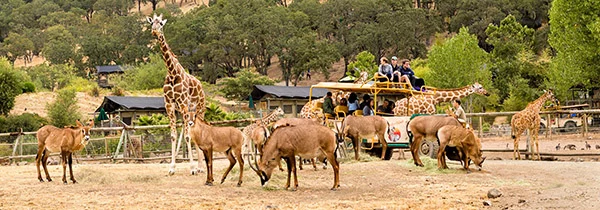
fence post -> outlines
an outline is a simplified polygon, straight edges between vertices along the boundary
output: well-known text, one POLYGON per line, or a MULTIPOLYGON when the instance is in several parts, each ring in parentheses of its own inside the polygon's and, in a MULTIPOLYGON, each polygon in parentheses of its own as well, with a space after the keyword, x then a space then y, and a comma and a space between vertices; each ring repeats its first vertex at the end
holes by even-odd
MULTIPOLYGON (((23 155, 23 143, 24 137, 22 128, 20 128, 20 133, 19 131, 18 138, 22 139, 20 140, 19 149, 20 147, 19 156, 24 156, 23 155)), ((21 157, 20 160, 21 162, 23 158, 21 157)))
POLYGON ((483 117, 481 116, 479 116, 479 132, 478 136, 480 139, 483 133, 482 125, 483 125, 482 121, 483 117))
POLYGON ((19 144, 19 141, 21 136, 19 133, 15 141, 13 148, 12 156, 16 156, 17 149, 19 144))
POLYGON ((106 136, 104 137, 105 151, 107 153, 105 153, 107 157, 110 156, 110 152, 108 146, 108 142, 106 141, 108 141, 106 137, 106 136))
POLYGON ((583 114, 583 124, 582 133, 583 137, 585 137, 588 129, 586 128, 588 127, 587 122, 587 114, 583 114))
POLYGON ((123 128, 121 137, 120 138, 119 142, 117 146, 117 148, 114 154, 113 158, 117 158, 119 156, 117 156, 119 152, 122 142, 123 144, 124 135, 126 135, 125 132, 126 134, 126 130, 127 129, 123 128))

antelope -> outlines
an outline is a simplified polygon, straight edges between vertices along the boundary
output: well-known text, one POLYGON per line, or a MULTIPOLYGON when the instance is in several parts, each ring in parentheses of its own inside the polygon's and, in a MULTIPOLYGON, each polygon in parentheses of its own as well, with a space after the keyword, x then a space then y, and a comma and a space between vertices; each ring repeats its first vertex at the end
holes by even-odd
POLYGON ((274 168, 278 165, 279 160, 282 158, 287 162, 288 175, 285 189, 289 189, 292 171, 294 175, 294 184, 292 191, 296 190, 298 186, 296 171, 296 167, 295 156, 299 156, 303 158, 313 158, 324 154, 331 163, 334 174, 334 184, 331 190, 337 190, 339 187, 339 164, 336 159, 336 152, 337 148, 336 137, 333 131, 326 127, 318 125, 299 125, 295 126, 281 126, 274 130, 272 134, 264 145, 262 155, 259 162, 254 165, 250 164, 251 168, 257 173, 260 178, 262 187, 266 185, 270 179, 274 168))
POLYGON ((359 153, 360 141, 364 138, 372 138, 376 136, 382 145, 382 154, 381 158, 384 159, 387 148, 387 142, 389 139, 389 135, 387 135, 390 126, 384 118, 380 116, 357 116, 349 115, 342 121, 342 125, 340 129, 341 133, 338 138, 344 139, 348 136, 352 141, 355 153, 355 159, 359 161, 359 153))
POLYGON ((78 182, 74 178, 72 167, 72 153, 83 149, 88 143, 90 139, 90 130, 93 126, 95 122, 91 121, 91 125, 85 126, 78 120, 76 122, 77 126, 75 127, 58 128, 51 125, 46 125, 38 130, 36 136, 38 140, 38 149, 36 157, 36 164, 39 182, 44 182, 41 175, 40 164, 42 165, 48 182, 52 181, 47 169, 47 161, 51 152, 61 152, 61 161, 63 168, 63 175, 62 182, 67 185, 66 172, 67 163, 69 168, 71 180, 74 184, 78 182))
POLYGON ((585 147, 587 150, 591 150, 591 145, 587 143, 589 142, 585 141, 585 147))
MULTIPOLYGON (((305 118, 282 118, 274 123, 272 127, 275 129, 282 126, 309 125, 323 125, 324 122, 323 122, 321 118, 315 118, 311 119, 305 118)), ((323 164, 323 169, 326 169, 326 158, 324 157, 319 157, 316 159, 321 159, 323 164)), ((301 157, 299 160, 299 169, 303 171, 303 161, 301 157)), ((314 170, 317 170, 316 164, 314 159, 310 159, 310 161, 313 166, 314 170)), ((282 172, 283 170, 282 168, 280 164, 279 168, 282 172)))
POLYGON ((436 138, 437 132, 440 128, 446 125, 450 125, 463 126, 457 119, 453 117, 439 116, 432 116, 418 116, 408 122, 407 126, 407 130, 409 138, 410 148, 413 159, 416 166, 424 166, 419 156, 418 151, 424 138, 436 138))
POLYGON ((455 147, 458 152, 459 158, 465 170, 470 174, 469 163, 471 159, 478 167, 481 171, 482 164, 486 158, 482 157, 481 144, 480 139, 475 136, 472 129, 464 128, 462 126, 452 125, 442 126, 437 132, 436 135, 438 137, 440 146, 437 154, 438 164, 438 169, 447 169, 445 153, 446 151, 446 146, 451 147, 455 147))
POLYGON ((238 188, 242 184, 244 161, 242 157, 242 153, 243 135, 241 131, 233 127, 213 127, 206 122, 199 118, 195 118, 196 121, 188 123, 190 127, 189 132, 192 141, 194 142, 198 157, 200 160, 200 150, 203 151, 207 169, 207 179, 205 185, 212 186, 214 181, 213 176, 213 152, 225 152, 230 163, 221 180, 221 184, 224 182, 228 174, 236 163, 236 159, 240 162, 239 165, 240 171, 239 180, 237 184, 238 188))

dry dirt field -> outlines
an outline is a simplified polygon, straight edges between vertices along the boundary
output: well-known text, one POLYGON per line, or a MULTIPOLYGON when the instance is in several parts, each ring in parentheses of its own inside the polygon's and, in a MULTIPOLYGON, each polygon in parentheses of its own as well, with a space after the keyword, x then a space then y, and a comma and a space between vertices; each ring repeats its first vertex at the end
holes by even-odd
MULTIPOLYGON (((75 176, 79 183, 65 185, 61 184, 62 166, 53 165, 48 167, 54 182, 40 183, 37 179, 35 166, 31 164, 22 166, 0 166, 0 209, 184 209, 487 209, 600 209, 600 163, 591 161, 581 162, 491 160, 484 162, 484 170, 466 174, 457 162, 449 161, 450 170, 438 171, 432 159, 423 158, 426 168, 416 168, 410 160, 373 161, 367 162, 346 161, 341 164, 341 188, 337 191, 330 191, 333 181, 332 169, 304 170, 298 172, 299 186, 296 192, 284 190, 286 173, 277 171, 267 187, 263 189, 256 174, 247 166, 244 171, 244 182, 242 187, 236 187, 239 171, 236 165, 224 184, 216 182, 215 186, 204 186, 206 173, 195 176, 187 174, 188 163, 178 163, 176 175, 167 176, 168 164, 95 164, 83 163, 74 165, 75 176), (487 199, 487 191, 494 188, 500 189, 504 195, 495 199, 487 199), (485 200, 491 201, 492 207, 482 205, 485 200)), ((219 180, 227 164, 227 160, 217 160, 215 164, 215 180, 219 180)))

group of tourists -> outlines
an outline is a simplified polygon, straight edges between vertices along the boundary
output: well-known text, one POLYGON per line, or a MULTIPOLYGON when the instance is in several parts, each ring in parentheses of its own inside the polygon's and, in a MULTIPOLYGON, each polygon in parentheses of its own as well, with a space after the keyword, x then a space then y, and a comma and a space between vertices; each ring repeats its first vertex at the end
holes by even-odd
POLYGON ((327 92, 322 108, 324 113, 334 116, 340 113, 335 113, 335 110, 341 110, 346 115, 351 115, 360 110, 359 114, 365 116, 370 116, 375 115, 375 112, 386 114, 393 114, 394 102, 389 100, 384 99, 383 104, 378 107, 376 111, 374 108, 374 101, 369 94, 363 94, 362 100, 359 100, 357 93, 351 93, 348 98, 342 98, 337 106, 334 106, 331 92, 327 92))
POLYGON ((385 56, 381 58, 377 73, 379 77, 378 82, 386 82, 403 83, 410 84, 410 88, 421 91, 423 86, 425 85, 423 79, 415 76, 414 71, 410 67, 410 61, 407 59, 402 59, 399 66, 398 62, 398 58, 394 55, 391 59, 391 64, 385 56))

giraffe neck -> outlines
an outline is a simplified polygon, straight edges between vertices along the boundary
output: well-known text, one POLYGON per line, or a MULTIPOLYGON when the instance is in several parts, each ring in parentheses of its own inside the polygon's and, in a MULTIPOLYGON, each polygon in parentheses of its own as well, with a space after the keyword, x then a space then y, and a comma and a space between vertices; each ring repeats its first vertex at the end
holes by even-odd
POLYGON ((180 66, 178 59, 177 59, 167 43, 163 33, 161 33, 157 36, 160 44, 160 48, 167 67, 168 69, 168 74, 171 75, 177 75, 182 73, 182 69, 177 67, 180 66))
POLYGON ((541 110, 542 106, 545 102, 547 99, 546 93, 539 98, 529 104, 526 109, 530 110, 534 110, 537 111, 541 110))
POLYGON ((277 119, 277 115, 275 111, 274 111, 268 115, 264 117, 263 118, 261 121, 262 124, 265 125, 269 124, 271 122, 275 121, 277 119))
POLYGON ((444 102, 448 102, 455 99, 460 99, 474 93, 474 91, 469 87, 471 86, 467 86, 459 89, 449 90, 437 90, 435 95, 434 96, 436 100, 436 104, 439 103, 444 102))

